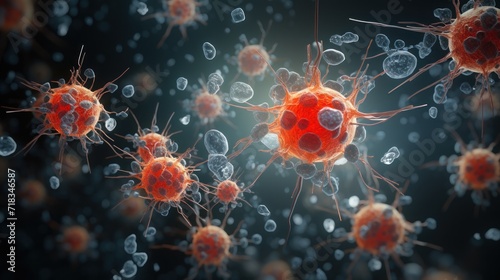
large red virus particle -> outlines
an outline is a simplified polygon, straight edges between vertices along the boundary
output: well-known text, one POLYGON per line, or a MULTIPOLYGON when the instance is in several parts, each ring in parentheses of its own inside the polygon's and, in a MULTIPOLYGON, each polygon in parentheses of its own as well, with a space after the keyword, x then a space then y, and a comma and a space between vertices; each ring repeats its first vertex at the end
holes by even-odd
MULTIPOLYGON (((411 26, 403 27, 374 22, 354 20, 355 21, 386 27, 390 27, 430 34, 440 37, 441 44, 449 49, 449 53, 445 56, 435 62, 422 67, 417 73, 407 79, 404 83, 411 81, 434 66, 444 62, 451 58, 455 63, 449 74, 443 78, 417 91, 414 95, 430 87, 439 83, 443 83, 443 86, 438 85, 437 91, 444 91, 440 97, 444 99, 446 92, 450 87, 454 78, 468 71, 478 74, 477 81, 482 83, 482 95, 490 87, 489 76, 492 73, 500 73, 500 55, 499 48, 500 44, 499 27, 500 10, 495 7, 482 5, 482 1, 478 0, 465 4, 461 14, 458 0, 453 1, 456 15, 456 19, 452 19, 452 12, 448 9, 436 9, 434 14, 442 21, 425 27, 422 23, 417 26, 411 26)), ((435 41, 435 37, 429 41, 435 41)), ((425 47, 426 42, 423 42, 425 47)))
POLYGON ((183 38, 187 38, 187 27, 196 25, 197 23, 206 24, 204 17, 199 11, 199 7, 204 5, 196 0, 163 0, 164 12, 159 12, 145 17, 147 18, 162 17, 167 21, 168 26, 164 34, 161 39, 157 45, 158 48, 162 46, 164 42, 168 37, 175 26, 179 26, 183 38))
POLYGON ((49 82, 42 85, 34 82, 22 82, 29 88, 40 93, 39 98, 44 102, 36 102, 32 108, 9 111, 7 113, 18 112, 33 112, 43 122, 37 130, 38 135, 34 139, 29 142, 23 150, 29 150, 42 135, 59 135, 59 143, 61 148, 60 155, 61 161, 65 142, 77 139, 81 144, 83 150, 87 157, 89 151, 88 146, 92 144, 101 144, 105 142, 109 144, 107 139, 110 139, 98 123, 100 121, 104 122, 111 120, 109 113, 100 102, 101 97, 108 92, 113 92, 118 87, 113 82, 109 82, 101 88, 96 90, 92 90, 93 82, 88 88, 84 85, 90 80, 94 80, 95 76, 94 72, 91 68, 84 70, 85 79, 81 75, 81 68, 84 57, 81 52, 78 62, 78 68, 72 70, 70 79, 67 83, 62 79, 58 81, 57 87, 53 88, 49 82))
POLYGON ((191 98, 183 100, 183 106, 185 110, 199 119, 199 123, 196 125, 207 126, 212 126, 216 120, 222 120, 230 125, 234 125, 229 120, 230 115, 228 112, 228 105, 223 101, 225 94, 218 90, 223 81, 222 76, 218 73, 214 73, 209 76, 209 81, 206 83, 200 79, 199 81, 202 88, 194 89, 191 98))
POLYGON ((178 145, 169 138, 176 133, 169 134, 171 116, 164 128, 161 132, 156 124, 159 105, 157 104, 150 128, 142 129, 136 116, 132 112, 132 115, 138 127, 138 132, 133 135, 129 134, 124 137, 129 141, 132 142, 137 153, 139 159, 144 162, 150 162, 153 158, 170 155, 178 149, 174 148, 178 145))
MULTIPOLYGON (((348 161, 355 163, 359 160, 368 165, 366 161, 360 158, 359 150, 354 143, 363 141, 366 133, 363 126, 376 124, 384 121, 401 112, 416 108, 409 106, 391 111, 382 112, 364 113, 357 109, 367 97, 369 92, 374 86, 373 78, 367 76, 360 70, 353 76, 343 76, 342 78, 346 83, 351 82, 352 92, 346 95, 342 93, 343 86, 333 81, 327 81, 323 83, 319 66, 322 55, 328 64, 333 64, 331 57, 332 52, 340 53, 332 49, 323 51, 321 43, 317 43, 318 53, 313 62, 311 58, 311 49, 308 45, 308 60, 305 76, 301 77, 298 73, 281 68, 276 71, 276 79, 279 83, 271 88, 270 95, 275 102, 274 106, 267 108, 260 106, 241 107, 248 110, 274 116, 273 120, 269 123, 265 121, 254 126, 249 137, 239 140, 235 145, 244 145, 229 157, 234 157, 255 142, 272 143, 269 147, 273 154, 267 164, 266 168, 276 159, 281 158, 284 162, 294 158, 301 162, 294 167, 299 176, 294 194, 294 205, 302 187, 302 179, 313 179, 313 183, 323 187, 323 191, 337 202, 335 198, 338 183, 336 179, 330 177, 330 173, 336 162, 344 157, 348 161), (322 171, 317 170, 315 163, 322 163, 322 171), (367 124, 359 123, 362 119, 374 122, 367 124), (360 92, 366 93, 364 97, 358 100, 358 96, 360 92)), ((376 177, 382 178, 374 171, 376 177)), ((389 184, 393 183, 386 179, 389 184)), ((237 102, 242 102, 233 98, 237 102)))
POLYGON ((472 199, 475 205, 482 207, 490 206, 489 191, 496 195, 498 191, 498 185, 500 181, 500 154, 496 154, 492 151, 496 144, 494 142, 486 148, 479 144, 466 145, 460 137, 454 131, 453 133, 460 146, 461 156, 454 155, 444 160, 440 160, 441 163, 447 163, 447 170, 452 173, 450 176, 450 181, 455 184, 453 190, 453 194, 445 205, 446 209, 454 196, 463 196, 467 190, 472 191, 472 199))
POLYGON ((265 73, 268 68, 268 64, 273 60, 272 54, 276 46, 275 44, 268 52, 263 44, 266 36, 270 28, 271 24, 270 22, 268 26, 266 30, 265 30, 260 22, 257 22, 261 33, 261 37, 259 43, 250 43, 247 39, 245 35, 241 35, 240 39, 244 44, 244 46, 238 48, 236 52, 236 57, 234 58, 238 66, 238 75, 233 79, 236 80, 241 73, 248 77, 250 79, 257 77, 263 78, 265 73))
POLYGON ((416 240, 416 235, 420 233, 423 227, 427 227, 435 230, 436 222, 433 218, 429 218, 424 222, 417 221, 413 223, 407 221, 401 213, 401 206, 411 204, 411 197, 407 196, 401 197, 398 192, 392 205, 376 201, 371 191, 369 191, 368 201, 359 201, 359 199, 349 199, 348 206, 352 209, 359 209, 354 214, 348 210, 343 211, 346 215, 350 217, 352 226, 351 232, 344 234, 344 229, 337 229, 334 234, 338 239, 333 242, 343 241, 349 239, 355 240, 357 247, 353 252, 351 258, 352 262, 347 271, 350 274, 358 261, 364 256, 363 253, 368 253, 371 257, 368 264, 372 271, 380 270, 384 261, 388 279, 390 279, 390 274, 388 260, 391 256, 402 269, 402 263, 400 256, 408 257, 413 254, 413 245, 421 245, 439 249, 439 247, 416 240))

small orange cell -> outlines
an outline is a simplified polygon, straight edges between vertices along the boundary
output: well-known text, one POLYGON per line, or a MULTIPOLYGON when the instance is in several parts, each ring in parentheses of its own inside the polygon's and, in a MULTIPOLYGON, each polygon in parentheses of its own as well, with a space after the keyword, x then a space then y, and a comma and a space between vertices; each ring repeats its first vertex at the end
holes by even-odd
POLYGON ((50 124, 58 133, 67 137, 75 137, 79 138, 94 130, 95 126, 99 119, 100 113, 104 110, 95 94, 90 90, 78 84, 65 84, 60 87, 54 89, 48 102, 47 106, 53 109, 44 116, 50 124))
POLYGON ((490 184, 497 184, 500 180, 500 155, 496 155, 487 149, 481 148, 477 148, 470 151, 468 151, 457 160, 456 164, 459 168, 458 172, 459 180, 473 190, 479 191, 486 190, 490 184))
POLYGON ((220 267, 223 261, 230 256, 229 250, 231 246, 231 240, 229 236, 222 228, 212 225, 208 225, 200 228, 193 234, 192 247, 192 254, 198 263, 199 266, 208 265, 212 265, 220 267))
POLYGON ((407 224, 404 218, 395 208, 390 205, 379 203, 372 203, 360 209, 353 217, 354 223, 352 227, 352 234, 359 248, 368 252, 374 255, 381 255, 383 248, 384 252, 391 253, 395 251, 396 247, 404 242, 405 238, 405 229, 408 228, 407 224))
POLYGON ((63 238, 62 242, 65 250, 73 254, 78 254, 82 253, 86 251, 88 247, 90 239, 90 236, 86 228, 76 225, 75 226, 71 226, 64 229, 63 234, 63 238))
POLYGON ((204 123, 213 123, 216 118, 224 114, 224 110, 222 106, 222 101, 219 95, 213 94, 209 94, 206 90, 202 90, 196 97, 194 101, 194 110, 202 121, 204 123))
POLYGON ((0 23, 0 30, 3 32, 8 32, 12 31, 19 32, 23 31, 26 27, 30 25, 34 14, 34 6, 32 1, 28 0, 0 0, 0 13, 2 16, 2 20, 0 23))
POLYGON ((147 207, 145 203, 144 204, 144 199, 137 197, 128 197, 128 198, 124 200, 120 204, 120 212, 122 215, 130 220, 136 220, 143 216, 147 209, 147 207))
POLYGON ((137 153, 142 161, 148 162, 154 158, 171 154, 167 146, 167 142, 169 142, 171 134, 168 133, 170 126, 170 119, 169 119, 162 132, 159 132, 159 128, 156 124, 157 116, 159 105, 157 104, 155 111, 154 116, 152 120, 150 129, 142 129, 135 115, 132 113, 133 118, 136 122, 138 128, 138 132, 133 135, 128 134, 125 138, 129 141, 134 143, 134 145, 137 149, 137 153))
POLYGON ((146 70, 145 72, 141 72, 134 75, 133 80, 133 81, 135 85, 135 90, 144 94, 144 95, 148 95, 150 94, 158 88, 158 84, 154 76, 148 72, 146 70))
POLYGON ((372 258, 368 265, 373 270, 379 270, 383 264, 379 261, 384 259, 388 280, 390 277, 390 268, 386 258, 392 257, 402 268, 402 262, 399 256, 409 256, 413 254, 413 245, 421 245, 430 247, 436 249, 440 249, 439 247, 416 240, 416 236, 420 233, 423 227, 427 227, 430 229, 436 229, 436 221, 430 217, 423 222, 418 221, 411 223, 406 220, 399 210, 402 204, 409 204, 412 198, 407 196, 400 197, 400 193, 397 194, 395 200, 392 205, 375 201, 372 190, 368 190, 368 201, 359 202, 358 210, 354 214, 348 211, 343 212, 351 218, 352 230, 347 235, 339 236, 340 238, 334 242, 352 239, 356 242, 357 247, 350 257, 352 261, 347 271, 350 274, 356 263, 364 253, 368 253, 372 258))
POLYGON ((143 189, 152 200, 156 202, 180 202, 184 196, 186 189, 193 181, 189 176, 191 171, 181 163, 179 158, 169 157, 164 157, 156 158, 146 163, 141 173, 141 183, 134 188, 139 189, 143 189))
POLYGON ((471 190, 471 195, 474 205, 485 207, 490 205, 489 196, 489 191, 493 192, 493 195, 497 193, 500 180, 500 154, 495 154, 493 150, 496 144, 495 142, 491 143, 488 147, 484 148, 483 144, 472 144, 466 145, 465 143, 456 132, 452 131, 452 134, 455 138, 460 148, 461 156, 455 155, 451 156, 447 159, 443 156, 439 161, 441 165, 446 165, 448 172, 451 173, 450 178, 450 182, 455 185, 451 192, 452 194, 444 206, 445 210, 456 196, 462 197, 466 191, 471 190))
POLYGON ((500 88, 497 84, 490 87, 490 94, 485 93, 480 90, 478 91, 469 98, 468 108, 473 114, 474 118, 481 120, 485 120, 490 119, 496 116, 500 113, 500 88))
POLYGON ((140 137, 140 140, 145 142, 145 146, 138 146, 137 152, 144 162, 148 162, 154 158, 154 155, 162 154, 164 155, 168 153, 168 150, 166 146, 166 142, 168 138, 162 134, 152 132, 144 135, 140 137))
POLYGON ((203 15, 199 12, 199 7, 203 5, 202 3, 195 0, 165 0, 166 12, 159 12, 145 17, 148 18, 152 18, 158 16, 165 17, 168 24, 166 31, 157 45, 157 47, 161 47, 170 34, 173 27, 178 26, 184 39, 187 38, 187 33, 186 29, 190 26, 196 25, 197 22, 202 24, 206 24, 203 15))
POLYGON ((45 202, 46 196, 46 190, 44 185, 38 180, 29 180, 23 184, 21 189, 20 191, 20 195, 23 203, 27 206, 36 206, 40 205, 45 202))
POLYGON ((234 202, 235 202, 242 190, 240 188, 234 181, 230 180, 226 180, 219 183, 216 188, 216 195, 219 200, 224 203, 227 204, 234 202))
POLYGON ((74 153, 68 153, 63 155, 60 168, 63 170, 63 174, 65 178, 75 178, 81 174, 82 170, 82 160, 79 156, 74 153))
POLYGON ((249 77, 259 76, 263 74, 267 68, 267 64, 270 59, 269 55, 265 49, 260 45, 246 45, 238 54, 238 62, 239 70, 244 74, 249 77))
MULTIPOLYGON (((156 248, 164 248, 172 250, 177 250, 191 256, 194 267, 190 270, 189 275, 186 279, 196 279, 200 268, 204 266, 208 278, 210 278, 211 268, 217 268, 217 275, 225 279, 229 279, 230 275, 227 269, 227 262, 231 259, 237 257, 230 252, 232 248, 237 245, 239 241, 234 237, 234 233, 230 235, 225 230, 226 223, 229 213, 228 211, 220 226, 211 225, 211 213, 209 212, 207 218, 202 221, 207 223, 203 226, 200 216, 196 217, 197 226, 192 228, 187 237, 188 240, 180 243, 177 246, 173 245, 165 244, 154 246, 156 248)), ((235 231, 236 233, 239 229, 239 226, 235 231)), ((207 209, 211 208, 208 204, 207 209)))
POLYGON ((269 279, 282 280, 289 280, 294 278, 293 273, 289 265, 285 262, 281 260, 275 260, 265 264, 262 268, 260 273, 259 280, 269 279))
POLYGON ((274 58, 270 55, 274 52, 275 45, 271 50, 267 51, 263 44, 265 37, 268 32, 270 28, 270 23, 266 31, 260 22, 258 22, 258 25, 261 32, 261 38, 259 44, 252 44, 248 42, 246 36, 242 35, 241 39, 245 45, 244 47, 237 51, 236 57, 232 58, 237 62, 239 72, 237 76, 233 79, 235 80, 238 78, 239 73, 246 75, 249 79, 253 79, 255 77, 263 77, 263 76, 268 68, 268 65, 274 58))

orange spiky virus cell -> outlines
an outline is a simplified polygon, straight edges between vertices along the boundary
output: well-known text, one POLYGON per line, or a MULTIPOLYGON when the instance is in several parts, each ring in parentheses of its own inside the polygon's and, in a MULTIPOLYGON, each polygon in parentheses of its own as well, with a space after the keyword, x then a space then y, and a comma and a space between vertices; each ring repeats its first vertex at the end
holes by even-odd
POLYGON ((141 128, 141 127, 136 117, 132 112, 133 117, 136 122, 138 128, 138 132, 133 134, 127 134, 124 138, 133 143, 134 148, 136 149, 136 153, 139 157, 139 159, 146 163, 157 157, 166 156, 176 152, 178 145, 169 138, 176 133, 169 134, 170 124, 170 118, 161 133, 156 123, 157 120, 158 104, 155 110, 154 116, 151 122, 151 128, 141 128))
POLYGON ((232 234, 228 234, 225 229, 229 216, 229 212, 226 212, 225 216, 219 226, 212 224, 211 212, 208 212, 210 216, 205 219, 206 225, 202 224, 200 216, 196 215, 196 220, 197 226, 191 227, 187 235, 187 240, 182 241, 177 245, 173 245, 165 244, 154 246, 154 248, 165 248, 171 250, 177 250, 191 256, 193 266, 190 270, 186 279, 196 279, 198 275, 200 268, 204 268, 206 276, 209 277, 216 269, 218 276, 225 279, 231 276, 227 268, 228 261, 238 256, 236 256, 233 250, 239 245, 245 247, 250 243, 259 243, 252 236, 252 241, 245 240, 245 245, 238 241, 242 240, 237 238, 233 235, 240 230, 241 222, 232 234))
POLYGON ((390 253, 395 251, 396 247, 404 242, 405 238, 405 231, 407 228, 405 219, 394 207, 381 203, 372 203, 360 209, 353 217, 354 223, 352 226, 352 234, 355 238, 359 248, 368 252, 374 255, 380 255, 383 250, 390 253))
MULTIPOLYGON (((351 82, 352 92, 346 96, 342 94, 343 86, 337 82, 331 81, 322 82, 319 64, 321 57, 330 65, 336 65, 342 62, 344 58, 342 53, 332 49, 324 50, 319 43, 319 50, 316 59, 312 62, 310 45, 308 49, 308 61, 305 76, 301 77, 298 73, 281 68, 276 71, 276 79, 278 83, 270 88, 270 96, 276 104, 272 107, 260 106, 242 107, 255 113, 257 119, 262 121, 254 126, 249 137, 239 140, 237 145, 243 144, 243 147, 230 156, 236 156, 253 142, 261 141, 275 153, 269 163, 278 158, 286 160, 294 158, 300 160, 301 164, 296 166, 297 173, 304 179, 311 179, 316 173, 315 163, 323 163, 324 173, 329 173, 337 160, 343 157, 351 162, 356 162, 360 159, 358 147, 352 143, 364 141, 365 131, 363 125, 359 120, 368 120, 378 124, 401 112, 415 108, 410 106, 391 111, 384 112, 364 113, 358 110, 359 106, 365 99, 367 95, 358 101, 359 92, 367 93, 375 87, 372 78, 359 71, 353 76, 344 76, 340 79, 347 83, 351 82), (270 114, 276 118, 267 123, 270 114)), ((253 91, 250 86, 240 82, 236 82, 231 89, 230 95, 233 100, 240 103, 246 103, 253 95, 253 91)))
POLYGON ((220 266, 226 258, 230 255, 229 250, 231 246, 231 241, 229 236, 222 228, 212 225, 208 225, 200 228, 199 227, 192 237, 192 254, 200 266, 209 265, 220 266))
MULTIPOLYGON (((351 258, 352 262, 347 271, 350 274, 352 270, 361 257, 368 255, 372 259, 367 263, 371 270, 379 270, 382 266, 381 259, 385 262, 387 275, 390 275, 388 263, 388 258, 393 258, 398 264, 402 264, 400 256, 407 257, 413 255, 413 245, 421 245, 436 248, 438 247, 416 240, 417 236, 421 231, 423 226, 432 230, 436 228, 436 222, 433 218, 429 218, 423 221, 408 222, 400 211, 401 206, 410 204, 412 200, 410 196, 402 196, 398 193, 392 205, 381 202, 386 200, 386 196, 378 195, 377 200, 369 190, 369 197, 367 201, 359 202, 358 197, 353 197, 346 200, 347 209, 358 209, 354 214, 348 210, 343 212, 351 218, 352 230, 346 234, 343 228, 336 229, 333 236, 338 238, 337 241, 342 241, 352 238, 358 247, 352 252, 351 258), (356 199, 351 202, 352 198, 356 199)), ((337 255, 339 260, 343 256, 340 251, 337 255)))
MULTIPOLYGON (((81 67, 84 56, 81 53, 78 62, 78 68, 71 71, 71 76, 68 82, 63 79, 59 79, 57 87, 52 88, 49 82, 42 85, 34 82, 23 82, 27 87, 40 93, 32 108, 12 110, 8 112, 33 112, 42 123, 36 130, 37 136, 26 145, 24 149, 29 150, 42 135, 60 135, 59 141, 61 148, 61 159, 65 141, 79 140, 83 150, 87 156, 89 151, 88 147, 92 144, 97 144, 108 143, 107 139, 108 137, 102 127, 100 122, 104 123, 107 130, 112 131, 116 126, 116 120, 108 115, 113 112, 106 111, 100 100, 104 94, 113 92, 119 87, 112 82, 108 82, 101 88, 96 90, 92 90, 93 82, 88 88, 84 85, 90 80, 94 81, 95 75, 94 71, 89 68, 83 72, 84 78, 81 75, 81 67)), ((122 112, 116 115, 122 117, 126 113, 122 112)))
POLYGON ((235 202, 239 195, 242 191, 238 185, 234 181, 230 180, 224 180, 217 185, 216 192, 216 196, 222 203, 227 204, 235 202))
POLYGON ((91 239, 90 235, 86 228, 82 226, 77 225, 73 225, 64 229, 63 232, 62 242, 65 250, 73 254, 79 254, 85 252, 91 239))
POLYGON ((159 16, 165 18, 167 22, 168 26, 164 34, 157 45, 158 48, 162 46, 165 41, 169 36, 172 30, 176 26, 178 26, 183 38, 187 38, 187 27, 191 26, 195 26, 197 23, 206 24, 204 17, 199 11, 199 7, 203 5, 203 3, 196 0, 165 0, 162 1, 164 12, 158 12, 151 15, 146 16, 145 18, 153 18, 159 16))
POLYGON ((495 154, 493 150, 495 143, 485 148, 480 145, 465 145, 461 139, 459 140, 461 156, 453 155, 447 158, 443 157, 443 163, 447 163, 447 170, 451 173, 450 180, 454 185, 453 192, 460 197, 464 195, 467 190, 472 190, 471 196, 475 205, 486 207, 490 205, 489 196, 489 191, 496 197, 498 190, 498 184, 500 181, 500 154, 495 154))
MULTIPOLYGON (((141 197, 151 201, 150 206, 164 216, 168 215, 171 206, 179 207, 178 211, 182 213, 181 204, 187 196, 186 190, 198 182, 190 177, 193 171, 193 167, 183 165, 183 156, 177 157, 166 155, 168 156, 157 157, 147 162, 140 162, 135 161, 131 163, 132 171, 129 176, 140 180, 140 183, 137 184, 132 180, 122 186, 122 190, 126 198, 131 194, 136 197, 141 197), (142 197, 137 190, 141 190, 146 194, 142 197)), ((200 197, 194 200, 198 203, 202 196, 197 192, 193 193, 200 197)))
POLYGON ((439 36, 440 43, 443 49, 450 50, 447 55, 435 62, 422 67, 419 71, 409 78, 405 82, 411 81, 434 66, 450 59, 454 61, 450 68, 450 73, 443 78, 417 91, 414 95, 436 84, 434 92, 434 98, 437 103, 445 102, 446 94, 455 78, 462 74, 469 72, 478 74, 477 80, 481 87, 481 94, 486 93, 490 94, 488 90, 490 88, 489 75, 500 71, 500 53, 499 48, 500 44, 499 29, 500 10, 493 6, 489 6, 491 2, 478 0, 466 2, 461 9, 459 0, 453 0, 456 18, 452 18, 452 11, 447 8, 441 8, 435 9, 434 14, 441 22, 429 25, 409 26, 403 27, 374 22, 355 20, 354 21, 386 27, 392 27, 417 32, 426 33, 423 42, 416 46, 424 53, 430 53, 430 48, 436 41, 436 36, 439 36))

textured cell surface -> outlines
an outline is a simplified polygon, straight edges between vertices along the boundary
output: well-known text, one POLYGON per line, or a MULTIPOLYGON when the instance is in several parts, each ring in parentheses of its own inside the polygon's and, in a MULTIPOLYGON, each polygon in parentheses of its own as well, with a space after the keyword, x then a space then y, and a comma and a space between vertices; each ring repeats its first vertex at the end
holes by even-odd
POLYGON ((403 217, 396 209, 389 205, 381 203, 373 203, 361 208, 353 217, 354 223, 352 227, 352 233, 355 238, 357 245, 362 249, 374 255, 378 255, 385 251, 389 253, 394 251, 397 246, 403 243, 405 235, 405 221, 403 217))
POLYGON ((231 240, 227 233, 219 227, 210 225, 204 227, 198 228, 192 239, 192 253, 199 265, 209 265, 220 266, 223 260, 230 256, 229 250, 231 245, 231 240))
POLYGON ((490 183, 495 183, 500 181, 500 164, 498 161, 498 157, 490 151, 486 149, 473 149, 472 151, 468 152, 462 156, 460 158, 457 162, 459 168, 458 172, 460 180, 474 190, 483 190, 487 188, 490 183))
POLYGON ((314 1, 191 0, 67 1, 0 0, 0 180, 3 185, 0 218, 7 248, 4 265, 14 260, 16 272, 2 271, 2 279, 257 279, 429 279, 432 275, 460 279, 498 279, 499 244, 499 119, 498 38, 499 12, 492 1, 385 1, 360 2, 320 0, 316 17, 314 1), (379 25, 352 21, 348 18, 377 21, 379 25), (68 230, 76 226, 85 229, 73 234, 68 230))
POLYGON ((141 173, 141 183, 136 188, 144 189, 148 196, 155 201, 162 202, 179 202, 183 197, 186 189, 191 182, 188 171, 185 166, 183 166, 178 158, 168 157, 159 157, 148 162, 144 167, 141 173))
POLYGON ((450 53, 456 63, 465 69, 479 74, 489 73, 496 69, 498 70, 497 66, 500 62, 500 54, 499 50, 500 42, 499 31, 497 22, 500 17, 500 11, 497 7, 485 6, 471 9, 461 14, 451 26, 449 44, 450 53))
POLYGON ((216 194, 217 197, 221 202, 226 203, 230 203, 235 201, 241 191, 237 184, 233 181, 229 180, 226 180, 221 182, 217 185, 216 194))
POLYGON ((258 45, 248 45, 242 49, 239 53, 237 58, 238 60, 238 66, 241 72, 250 77, 257 76, 263 74, 267 67, 267 64, 270 60, 269 54, 267 52, 262 46, 258 45))

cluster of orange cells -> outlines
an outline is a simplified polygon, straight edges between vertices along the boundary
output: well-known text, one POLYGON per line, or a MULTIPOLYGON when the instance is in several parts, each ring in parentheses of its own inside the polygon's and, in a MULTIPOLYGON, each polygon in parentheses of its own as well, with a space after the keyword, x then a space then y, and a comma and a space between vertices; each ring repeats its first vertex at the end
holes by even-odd
MULTIPOLYGON (((335 194, 338 182, 329 178, 336 163, 344 158, 353 164, 359 161, 370 167, 355 144, 364 140, 364 126, 384 122, 399 113, 420 107, 411 105, 391 111, 364 113, 359 108, 368 96, 374 77, 368 76, 362 64, 354 75, 341 77, 341 81, 352 88, 350 92, 344 92, 341 82, 324 81, 320 69, 320 63, 326 52, 316 37, 317 56, 311 59, 311 46, 308 46, 308 59, 304 76, 281 67, 275 72, 276 82, 269 92, 275 104, 269 108, 248 103, 243 109, 272 116, 255 125, 249 136, 238 141, 236 151, 227 157, 232 160, 252 144, 270 135, 276 135, 276 143, 266 167, 279 158, 284 163, 292 159, 300 163, 296 167, 298 178, 294 204, 302 186, 302 180, 314 179, 314 183, 330 189, 329 195, 337 202, 335 194), (320 164, 322 170, 317 170, 316 164, 320 164)), ((136 201, 138 197, 149 202, 150 220, 153 210, 167 216, 172 206, 189 223, 181 204, 196 212, 202 207, 200 189, 214 196, 213 200, 207 202, 207 213, 211 210, 208 204, 216 199, 226 206, 237 202, 243 191, 234 180, 218 181, 216 187, 198 181, 194 173, 201 164, 189 165, 192 149, 178 154, 177 145, 171 138, 168 123, 161 133, 154 117, 150 129, 142 129, 138 123, 138 133, 124 137, 134 144, 135 151, 122 151, 119 155, 132 159, 131 168, 123 178, 136 179, 139 183, 131 180, 121 187, 127 198, 136 201)), ((59 135, 61 142, 78 139, 85 151, 90 144, 106 142, 107 137, 98 122, 109 120, 109 113, 99 101, 103 95, 117 88, 111 81, 96 91, 84 85, 95 77, 90 68, 81 75, 81 59, 68 82, 60 81, 57 87, 51 88, 50 84, 25 83, 26 86, 40 93, 34 107, 20 110, 36 113, 42 124, 37 136, 25 148, 30 148, 41 135, 59 135)), ((457 63, 445 79, 435 82, 444 82, 448 89, 454 78, 466 71, 477 73, 487 80, 491 73, 499 74, 500 52, 499 10, 495 7, 479 6, 477 1, 472 9, 460 14, 458 2, 454 2, 457 17, 449 22, 417 27, 399 27, 407 30, 435 34, 448 40, 449 54, 435 63, 424 67, 407 81, 412 80, 431 67, 452 58, 457 63)), ((407 237, 409 232, 415 232, 415 225, 407 222, 397 209, 398 196, 393 205, 375 202, 372 197, 354 214, 349 214, 354 222, 349 237, 354 238, 359 250, 381 257, 388 255, 398 259, 399 249, 405 242, 420 243, 407 237)), ((492 148, 468 150, 462 145, 462 155, 452 163, 458 167, 457 193, 464 185, 482 195, 487 188, 499 184, 500 156, 493 153, 492 148)), ((203 227, 200 222, 192 234, 190 248, 182 250, 195 258, 199 266, 215 266, 224 271, 225 260, 230 257, 231 237, 220 227, 208 223, 203 227)), ((159 46, 167 39, 173 26, 178 25, 186 38, 186 27, 196 22, 205 23, 196 10, 200 3, 193 1, 168 0, 165 15, 169 24, 159 46)), ((270 63, 270 54, 262 46, 263 37, 258 46, 247 43, 237 56, 239 71, 251 78, 263 74, 270 63)), ((205 88, 196 95, 194 106, 204 124, 213 122, 216 117, 223 114, 222 101, 213 97, 205 88)), ((66 228, 64 241, 72 252, 81 252, 89 238, 80 227, 66 228)), ((394 186, 393 182, 370 169, 370 173, 394 186)), ((160 245, 165 248, 181 250, 180 246, 160 245)), ((144 208, 133 206, 130 211, 144 208)), ((490 83, 484 83, 484 89, 488 88, 490 83)), ((28 191, 25 198, 31 202, 28 191)), ((371 24, 389 26, 379 23, 371 24)))

